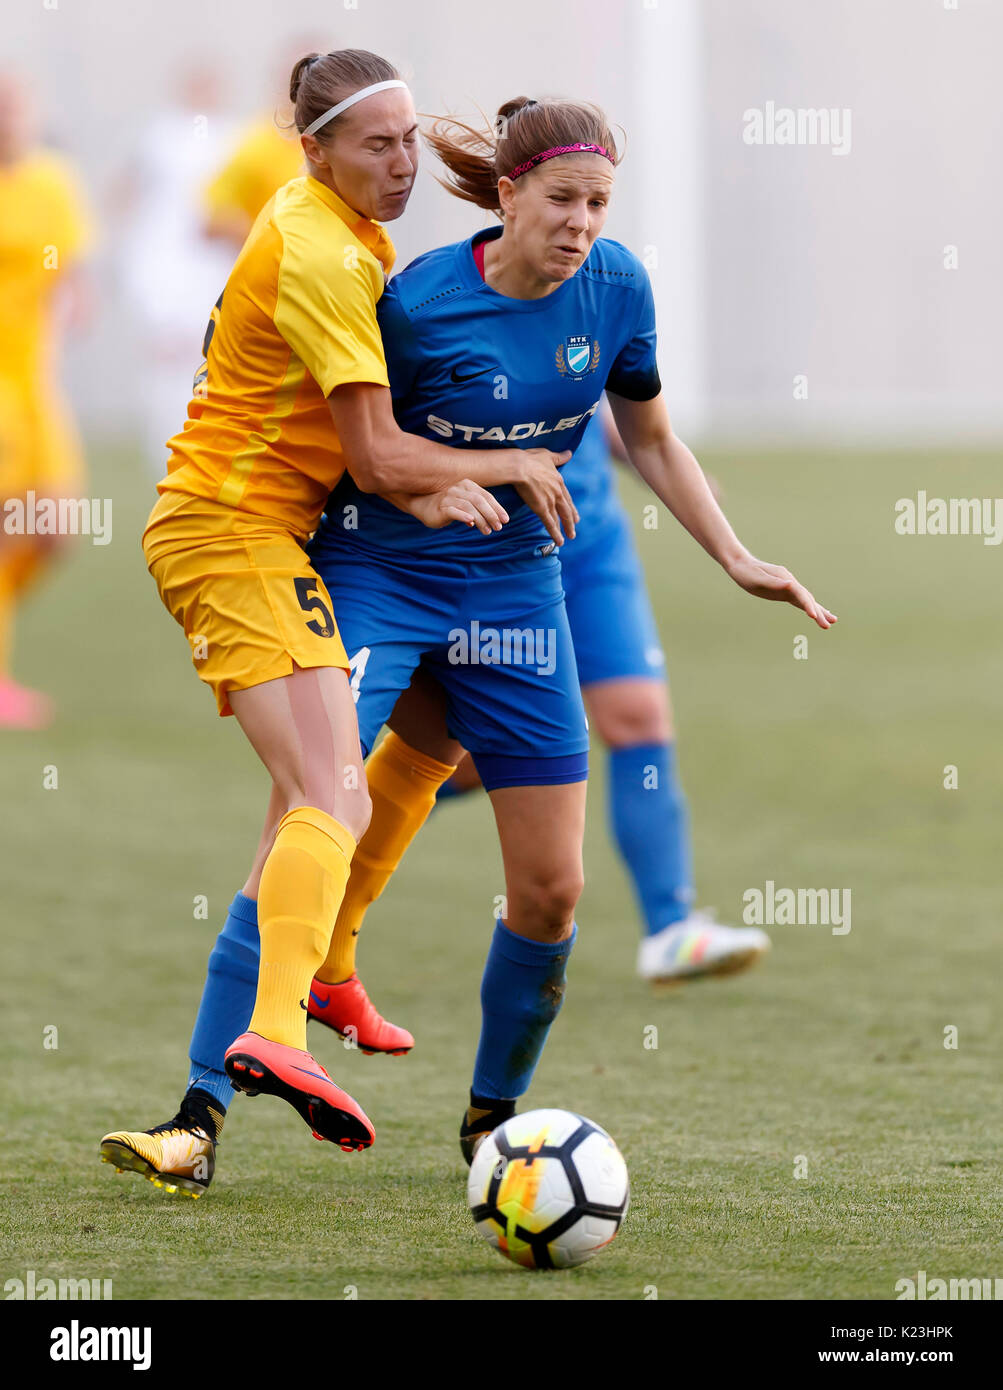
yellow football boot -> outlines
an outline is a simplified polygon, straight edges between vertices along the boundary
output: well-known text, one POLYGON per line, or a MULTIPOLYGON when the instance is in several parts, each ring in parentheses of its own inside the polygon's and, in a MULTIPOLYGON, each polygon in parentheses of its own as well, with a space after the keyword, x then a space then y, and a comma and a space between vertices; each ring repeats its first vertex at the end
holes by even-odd
POLYGON ((225 1115, 211 1103, 213 1098, 202 1092, 188 1092, 177 1115, 170 1121, 143 1132, 114 1131, 103 1138, 100 1145, 100 1159, 115 1166, 117 1172, 134 1171, 169 1193, 182 1192, 197 1200, 208 1188, 213 1178, 215 1163, 215 1148, 225 1115))

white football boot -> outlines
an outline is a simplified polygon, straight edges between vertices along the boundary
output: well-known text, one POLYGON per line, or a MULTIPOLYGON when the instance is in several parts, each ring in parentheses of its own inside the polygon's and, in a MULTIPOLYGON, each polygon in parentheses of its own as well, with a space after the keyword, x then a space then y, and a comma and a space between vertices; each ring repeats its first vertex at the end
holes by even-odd
POLYGON ((686 918, 642 939, 638 954, 638 972, 642 978, 661 983, 671 983, 702 976, 731 974, 748 968, 770 949, 770 938, 758 927, 730 927, 716 923, 710 910, 691 910, 686 918))

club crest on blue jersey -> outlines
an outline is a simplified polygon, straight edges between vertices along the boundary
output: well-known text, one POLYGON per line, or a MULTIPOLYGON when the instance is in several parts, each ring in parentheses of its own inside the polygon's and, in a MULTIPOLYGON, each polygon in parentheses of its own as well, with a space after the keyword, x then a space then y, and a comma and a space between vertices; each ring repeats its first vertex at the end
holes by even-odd
POLYGON ((557 349, 556 364, 559 372, 564 376, 581 376, 595 371, 599 360, 599 344, 597 340, 592 340, 586 335, 569 335, 565 340, 563 346, 557 349))

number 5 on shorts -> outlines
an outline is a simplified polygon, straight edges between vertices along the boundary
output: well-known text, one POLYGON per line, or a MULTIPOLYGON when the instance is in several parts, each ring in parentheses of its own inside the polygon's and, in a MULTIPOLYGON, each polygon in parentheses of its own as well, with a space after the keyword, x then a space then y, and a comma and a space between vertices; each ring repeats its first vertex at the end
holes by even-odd
POLYGON ((316 579, 309 576, 296 576, 293 581, 300 606, 306 612, 318 612, 320 619, 312 619, 306 623, 307 628, 319 636, 325 638, 333 637, 336 631, 333 615, 318 592, 316 579))

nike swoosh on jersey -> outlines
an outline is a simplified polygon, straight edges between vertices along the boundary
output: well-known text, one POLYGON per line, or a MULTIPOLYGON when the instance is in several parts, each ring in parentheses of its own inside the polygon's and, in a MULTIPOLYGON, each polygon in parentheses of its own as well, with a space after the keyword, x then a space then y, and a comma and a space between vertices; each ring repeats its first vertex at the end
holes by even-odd
POLYGON ((455 366, 451 372, 450 380, 454 383, 460 384, 474 379, 491 371, 492 367, 490 366, 479 371, 465 375, 459 375, 455 366))

